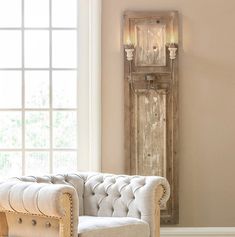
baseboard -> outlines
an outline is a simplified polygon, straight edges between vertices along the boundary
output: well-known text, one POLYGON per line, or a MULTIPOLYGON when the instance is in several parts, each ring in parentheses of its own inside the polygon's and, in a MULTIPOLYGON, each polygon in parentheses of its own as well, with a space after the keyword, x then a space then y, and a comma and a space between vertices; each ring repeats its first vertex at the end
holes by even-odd
POLYGON ((231 236, 235 237, 235 227, 209 227, 201 228, 197 227, 195 228, 191 228, 185 227, 187 228, 179 227, 162 227, 161 230, 161 237, 213 237, 211 236, 220 237, 227 237, 227 236, 231 237, 231 236))

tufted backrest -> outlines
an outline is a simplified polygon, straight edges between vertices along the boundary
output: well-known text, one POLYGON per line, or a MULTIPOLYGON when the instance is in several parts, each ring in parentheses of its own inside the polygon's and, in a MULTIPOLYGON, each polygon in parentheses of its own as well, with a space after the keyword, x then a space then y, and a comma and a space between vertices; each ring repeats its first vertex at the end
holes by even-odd
POLYGON ((141 218, 141 212, 136 207, 137 198, 135 194, 146 184, 146 180, 144 177, 134 176, 117 175, 105 174, 88 174, 85 184, 84 203, 84 211, 85 215, 100 216, 127 217, 134 217, 141 218))
POLYGON ((153 225, 155 212, 153 205, 156 201, 155 190, 158 185, 162 185, 165 191, 161 201, 163 205, 169 197, 169 185, 165 178, 153 176, 137 176, 117 175, 97 173, 84 173, 80 172, 75 174, 62 174, 51 176, 36 177, 30 176, 17 178, 18 180, 32 182, 58 184, 65 184, 73 186, 77 190, 79 201, 79 214, 82 215, 116 217, 135 217, 143 220, 149 223, 150 227, 153 225))

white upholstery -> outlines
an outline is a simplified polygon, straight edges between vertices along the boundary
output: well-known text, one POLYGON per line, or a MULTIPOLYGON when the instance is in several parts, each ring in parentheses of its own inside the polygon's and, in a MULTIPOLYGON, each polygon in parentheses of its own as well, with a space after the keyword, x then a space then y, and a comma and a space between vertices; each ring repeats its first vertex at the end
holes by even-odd
POLYGON ((124 217, 103 217, 85 216, 81 216, 79 219, 79 237, 134 237, 138 236, 145 237, 149 237, 150 234, 149 225, 145 222, 136 218, 124 217))
POLYGON ((77 198, 75 198, 77 194, 76 190, 72 187, 67 185, 51 185, 40 183, 42 184, 37 184, 30 182, 21 182, 14 181, 10 182, 7 182, 0 185, 0 192, 1 208, 7 210, 15 212, 36 214, 57 217, 59 218, 64 215, 64 211, 60 205, 59 199, 63 193, 70 193, 73 197, 73 206, 74 208, 73 213, 78 215, 78 207, 77 198), (49 206, 48 200, 51 202, 49 206))
MULTIPOLYGON (((156 207, 158 204, 156 200, 156 191, 157 187, 162 186, 164 190, 164 194, 160 199, 160 204, 163 206, 168 199, 170 194, 169 185, 165 178, 154 176, 137 176, 117 175, 97 173, 85 173, 81 172, 76 174, 63 174, 48 176, 37 177, 31 176, 14 178, 0 184, 0 210, 35 215, 39 214, 48 217, 60 218, 64 215, 65 211, 60 205, 59 198, 66 193, 72 196, 72 205, 73 237, 78 231, 76 224, 78 220, 78 211, 79 213, 79 223, 80 221, 79 231, 90 229, 87 233, 80 233, 81 237, 100 236, 104 237, 107 235, 103 234, 98 234, 101 230, 98 228, 94 230, 97 235, 90 235, 92 227, 86 220, 92 220, 97 217, 105 217, 109 219, 97 218, 99 221, 99 226, 103 226, 103 229, 108 229, 105 225, 107 219, 107 227, 113 227, 111 231, 115 237, 124 236, 125 231, 123 229, 128 229, 135 237, 156 236, 156 207), (123 230, 123 234, 114 234, 123 230), (135 227, 140 230, 135 232, 135 227), (133 218, 136 223, 132 224, 133 218), (94 216, 88 218, 83 216, 94 216), (146 225, 149 227, 147 232, 146 225), (121 218, 113 218, 115 217, 123 217, 121 218), (126 223, 125 227, 122 223, 126 223), (118 227, 119 223, 122 227, 118 227)), ((98 227, 95 224, 94 228, 98 227)), ((108 231, 104 230, 104 233, 108 231)))

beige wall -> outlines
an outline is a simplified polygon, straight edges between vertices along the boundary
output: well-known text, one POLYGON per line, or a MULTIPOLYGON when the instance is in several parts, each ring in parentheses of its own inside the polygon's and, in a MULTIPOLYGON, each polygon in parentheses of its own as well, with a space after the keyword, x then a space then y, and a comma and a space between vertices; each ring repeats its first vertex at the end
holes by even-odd
POLYGON ((179 148, 180 156, 180 226, 235 226, 235 58, 235 0, 103 0, 102 37, 102 122, 103 130, 102 143, 103 171, 119 173, 124 172, 124 131, 123 64, 121 42, 121 26, 123 10, 178 10, 180 14, 180 72, 180 144, 179 148))

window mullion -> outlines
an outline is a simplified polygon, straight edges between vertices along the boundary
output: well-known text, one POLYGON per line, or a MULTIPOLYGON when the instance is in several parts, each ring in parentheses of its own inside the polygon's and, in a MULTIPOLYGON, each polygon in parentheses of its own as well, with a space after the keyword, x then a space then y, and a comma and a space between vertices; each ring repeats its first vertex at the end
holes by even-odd
MULTIPOLYGON (((78 74, 79 62, 78 57, 79 59, 78 47, 79 47, 78 43, 79 35, 78 27, 79 21, 79 14, 77 14, 77 19, 76 26, 77 30, 76 34, 77 32, 77 86, 76 90, 77 96, 76 95, 77 103, 77 109, 76 113, 77 121, 77 134, 76 132, 77 138, 77 145, 76 143, 77 147, 76 146, 77 150, 77 155, 76 153, 77 161, 77 170, 81 169, 80 168, 79 159, 80 159, 78 150, 79 144, 79 137, 78 135, 80 131, 79 132, 79 127, 78 125, 80 121, 79 120, 79 116, 78 105, 79 101, 78 100, 79 90, 78 79, 79 75, 78 74)), ((77 13, 79 12, 79 5, 77 0, 77 13)))
POLYGON ((53 94, 52 87, 52 0, 49 0, 49 77, 50 83, 49 81, 50 90, 50 94, 49 109, 50 127, 50 153, 49 157, 50 161, 49 162, 50 165, 49 170, 51 174, 53 171, 53 112, 52 108, 53 102, 53 97, 52 92, 53 94))
MULTIPOLYGON (((77 30, 77 28, 75 27, 49 27, 51 28, 45 27, 24 27, 25 30, 51 30, 49 29, 56 30, 77 30)), ((0 27, 0 30, 10 30, 8 31, 15 30, 21 30, 21 27, 0 27)))
MULTIPOLYGON (((45 71, 49 70, 50 68, 28 68, 24 68, 25 71, 45 71)), ((51 68, 51 69, 57 71, 77 71, 77 68, 51 68)), ((19 67, 21 68, 0 68, 0 71, 19 71, 23 68, 19 67)))
POLYGON ((24 67, 25 69, 24 60, 25 62, 24 53, 24 0, 22 0, 22 20, 21 24, 22 42, 22 62, 22 175, 25 175, 25 72, 24 67))

